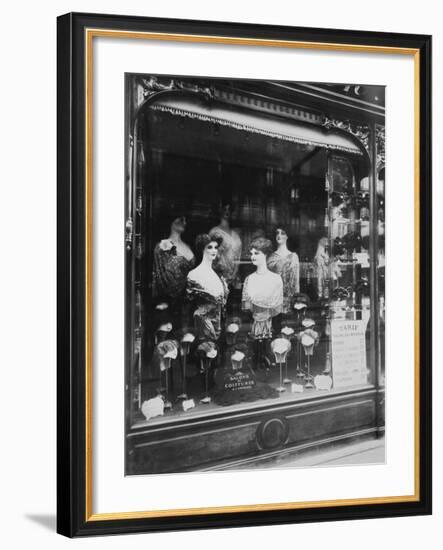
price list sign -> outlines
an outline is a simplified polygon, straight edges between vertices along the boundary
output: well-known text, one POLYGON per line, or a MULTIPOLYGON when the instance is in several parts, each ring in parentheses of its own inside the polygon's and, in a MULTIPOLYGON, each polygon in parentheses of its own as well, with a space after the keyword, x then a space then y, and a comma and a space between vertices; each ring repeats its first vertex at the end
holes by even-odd
POLYGON ((367 383, 366 342, 365 336, 367 324, 367 320, 331 320, 331 327, 332 351, 332 362, 333 384, 334 388, 341 388, 363 384, 367 383))

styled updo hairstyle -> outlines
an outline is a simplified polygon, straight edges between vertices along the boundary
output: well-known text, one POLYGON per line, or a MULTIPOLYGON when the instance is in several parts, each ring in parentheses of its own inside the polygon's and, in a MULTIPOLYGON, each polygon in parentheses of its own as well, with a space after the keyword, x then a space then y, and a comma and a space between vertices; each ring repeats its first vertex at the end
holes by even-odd
POLYGON ((163 239, 167 238, 170 234, 172 225, 175 219, 188 216, 184 208, 178 205, 173 204, 169 206, 164 205, 159 211, 156 224, 159 235, 158 234, 159 239, 163 239))
POLYGON ((212 206, 210 209, 210 216, 213 220, 213 222, 217 225, 220 221, 223 211, 226 206, 230 206, 230 210, 231 218, 235 211, 236 207, 233 201, 229 198, 224 198, 212 204, 212 206))
POLYGON ((275 243, 276 242, 277 230, 281 230, 284 231, 287 237, 288 246, 289 248, 291 243, 292 245, 292 240, 290 236, 289 230, 287 225, 283 224, 277 224, 273 227, 272 234, 272 239, 275 243))
POLYGON ((233 200, 229 198, 223 198, 218 204, 218 212, 221 213, 224 209, 226 206, 230 206, 231 215, 235 210, 235 205, 233 200))
POLYGON ((249 250, 255 249, 261 252, 267 257, 273 252, 273 246, 272 242, 268 239, 263 237, 260 237, 255 239, 250 243, 249 250))
POLYGON ((205 234, 200 234, 196 236, 195 243, 195 251, 198 264, 201 262, 203 256, 203 252, 206 247, 209 243, 214 242, 220 247, 223 240, 221 237, 213 236, 208 235, 210 234, 204 233, 205 234))

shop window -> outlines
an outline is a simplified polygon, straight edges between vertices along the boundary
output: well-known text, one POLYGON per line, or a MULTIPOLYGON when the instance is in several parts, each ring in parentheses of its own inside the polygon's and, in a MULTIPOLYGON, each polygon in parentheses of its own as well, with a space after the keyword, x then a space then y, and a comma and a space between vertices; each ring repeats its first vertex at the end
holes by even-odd
MULTIPOLYGON (((215 133, 209 120, 148 108, 139 123, 133 154, 135 159, 131 196, 134 206, 134 244, 127 274, 128 295, 132 305, 128 309, 129 366, 128 371, 130 425, 157 424, 174 418, 189 417, 240 406, 292 401, 311 395, 325 395, 374 383, 374 365, 384 361, 382 346, 377 359, 372 352, 371 339, 376 338, 371 318, 371 240, 384 235, 383 193, 379 195, 378 227, 371 227, 367 160, 358 152, 338 152, 325 143, 310 143, 243 129, 239 125, 219 124, 215 133)), ((378 284, 382 288, 384 246, 379 245, 378 284)), ((383 298, 379 295, 378 322, 383 323, 383 298)))

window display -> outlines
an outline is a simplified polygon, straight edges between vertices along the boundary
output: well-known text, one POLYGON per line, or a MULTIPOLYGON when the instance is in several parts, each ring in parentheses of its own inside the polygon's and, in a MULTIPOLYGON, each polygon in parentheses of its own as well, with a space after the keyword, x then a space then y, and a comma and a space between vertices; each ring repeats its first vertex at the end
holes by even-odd
POLYGON ((381 336, 384 314, 383 277, 384 261, 384 182, 381 178, 374 189, 373 166, 364 140, 357 140, 355 128, 330 130, 314 107, 289 106, 281 97, 258 101, 257 90, 267 90, 271 84, 190 80, 177 88, 172 80, 169 96, 163 86, 157 98, 141 75, 127 75, 127 90, 131 91, 130 111, 135 118, 136 133, 130 147, 131 177, 128 184, 127 261, 127 409, 128 429, 137 429, 236 410, 240 406, 271 406, 377 385, 385 354, 381 336))

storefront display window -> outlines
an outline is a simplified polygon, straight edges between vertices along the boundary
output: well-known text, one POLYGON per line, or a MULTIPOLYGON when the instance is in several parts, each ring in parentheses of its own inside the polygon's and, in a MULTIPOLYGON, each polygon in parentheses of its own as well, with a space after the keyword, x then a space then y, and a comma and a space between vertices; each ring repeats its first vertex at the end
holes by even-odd
POLYGON ((373 172, 368 151, 350 132, 328 130, 317 123, 322 117, 315 109, 281 108, 277 115, 271 101, 262 112, 252 99, 223 95, 223 83, 212 82, 212 93, 201 96, 189 85, 186 91, 160 94, 137 112, 138 95, 147 79, 128 74, 126 87, 132 98, 127 130, 131 135, 127 203, 127 415, 128 427, 153 426, 175 419, 199 417, 240 407, 292 402, 314 395, 319 397, 377 384, 384 359, 384 346, 380 344, 384 314, 383 281, 384 260, 384 181, 379 179, 376 191, 372 192, 373 172))

